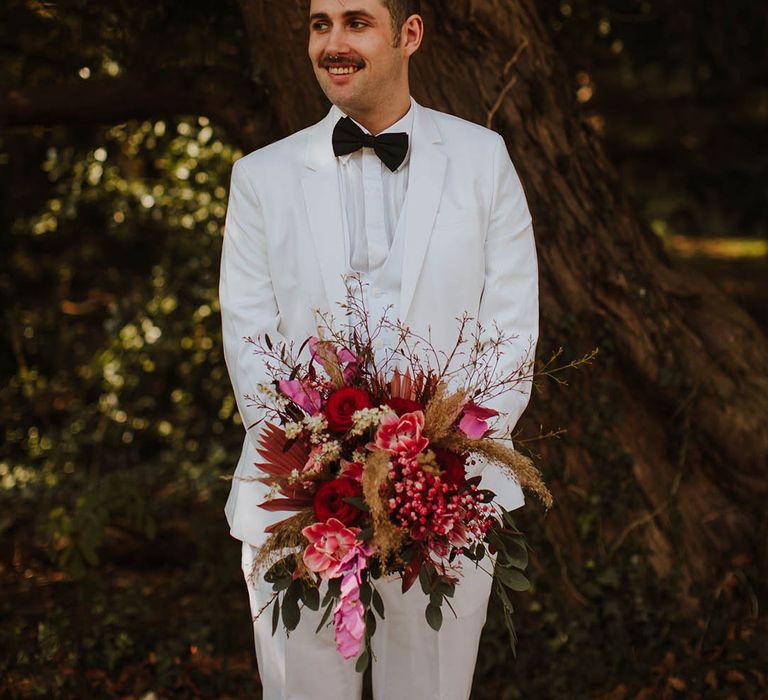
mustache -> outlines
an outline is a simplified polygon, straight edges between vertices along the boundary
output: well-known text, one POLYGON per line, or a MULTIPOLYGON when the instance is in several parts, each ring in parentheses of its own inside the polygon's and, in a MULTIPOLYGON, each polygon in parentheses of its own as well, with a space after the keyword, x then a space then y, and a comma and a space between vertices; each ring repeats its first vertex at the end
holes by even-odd
POLYGON ((338 67, 346 67, 351 66, 360 69, 364 67, 364 63, 361 59, 353 57, 345 57, 334 55, 326 55, 320 60, 319 64, 321 68, 338 67))

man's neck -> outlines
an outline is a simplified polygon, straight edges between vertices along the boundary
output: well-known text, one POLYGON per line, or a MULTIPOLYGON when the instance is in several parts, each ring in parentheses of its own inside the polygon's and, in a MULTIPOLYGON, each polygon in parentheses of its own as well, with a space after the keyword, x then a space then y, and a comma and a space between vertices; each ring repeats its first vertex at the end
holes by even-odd
POLYGON ((369 131, 372 135, 377 135, 400 120, 407 114, 411 107, 411 100, 409 94, 404 102, 399 102, 392 107, 388 107, 386 111, 380 110, 370 113, 358 114, 351 112, 346 112, 348 116, 369 131))

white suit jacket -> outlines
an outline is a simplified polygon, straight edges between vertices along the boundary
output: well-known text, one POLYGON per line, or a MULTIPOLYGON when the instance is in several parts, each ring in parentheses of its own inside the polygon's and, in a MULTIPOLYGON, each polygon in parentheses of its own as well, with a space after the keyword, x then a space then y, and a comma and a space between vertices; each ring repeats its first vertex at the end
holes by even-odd
MULTIPOLYGON (((437 349, 453 348, 458 330, 457 319, 466 312, 492 332, 494 324, 517 339, 501 363, 513 369, 538 340, 538 274, 532 223, 524 192, 501 136, 489 129, 416 104, 411 143, 409 185, 405 206, 406 230, 399 319, 421 336, 429 333, 437 349)), ((332 150, 333 110, 321 122, 243 157, 233 166, 221 261, 220 294, 225 359, 244 426, 251 426, 262 417, 243 397, 256 392, 256 384, 267 379, 262 362, 244 338, 268 334, 273 342, 294 341, 297 347, 317 330, 313 309, 341 316, 337 303, 347 298, 343 278, 346 268, 337 164, 332 150)), ((247 478, 258 475, 256 445, 261 425, 248 429, 225 509, 232 537, 257 545, 263 542, 265 526, 286 516, 258 508, 265 499, 268 487, 247 478)), ((490 404, 507 415, 497 426, 497 434, 508 435, 529 402, 529 381, 490 404)), ((525 501, 517 483, 505 477, 494 464, 483 471, 483 487, 494 489, 501 504, 511 510, 525 501)))

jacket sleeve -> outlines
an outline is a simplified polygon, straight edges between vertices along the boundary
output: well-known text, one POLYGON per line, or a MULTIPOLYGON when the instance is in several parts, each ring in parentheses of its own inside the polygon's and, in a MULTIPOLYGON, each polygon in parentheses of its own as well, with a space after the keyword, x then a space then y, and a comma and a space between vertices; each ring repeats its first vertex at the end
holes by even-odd
MULTIPOLYGON (((509 375, 520 367, 523 375, 531 374, 538 337, 539 312, 538 305, 538 268, 531 216, 520 180, 510 159, 503 139, 499 135, 493 159, 493 177, 491 209, 485 243, 485 279, 478 317, 485 340, 495 336, 495 325, 512 341, 504 346, 499 368, 500 375, 509 375)), ((508 439, 531 398, 532 379, 521 379, 510 389, 485 404, 501 413, 495 427, 495 435, 508 439)))
POLYGON ((268 380, 263 359, 255 352, 255 347, 246 341, 247 336, 256 339, 268 334, 275 347, 285 339, 279 332, 280 314, 274 292, 268 258, 263 211, 252 184, 249 180, 242 159, 233 165, 223 241, 219 287, 224 357, 242 421, 254 444, 260 429, 254 425, 263 418, 263 412, 249 405, 244 395, 256 395, 258 384, 268 380))

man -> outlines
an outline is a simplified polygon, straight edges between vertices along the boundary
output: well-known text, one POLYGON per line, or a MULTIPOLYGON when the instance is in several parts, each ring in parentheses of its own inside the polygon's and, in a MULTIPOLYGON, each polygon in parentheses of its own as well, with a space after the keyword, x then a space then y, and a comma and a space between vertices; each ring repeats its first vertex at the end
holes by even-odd
MULTIPOLYGON (((257 508, 266 499, 266 487, 248 478, 256 475, 259 413, 245 399, 265 377, 263 363, 243 338, 268 334, 272 340, 300 343, 316 332, 315 309, 340 316, 339 304, 351 293, 344 280, 355 272, 363 278, 365 301, 375 320, 388 307, 404 324, 442 350, 454 346, 458 319, 465 311, 492 333, 494 325, 516 340, 501 362, 503 371, 532 358, 538 334, 538 296, 536 256, 530 215, 521 185, 500 135, 469 122, 419 106, 410 96, 408 66, 424 35, 418 0, 310 0, 308 53, 318 81, 333 106, 323 121, 244 157, 234 165, 223 248, 220 292, 226 361, 247 435, 225 510, 233 537, 243 541, 243 562, 254 617, 270 599, 272 589, 261 579, 248 578, 254 550, 264 539, 264 527, 284 516, 257 508)), ((398 579, 377 582, 387 611, 373 638, 373 690, 377 700, 413 697, 445 700, 468 697, 491 585, 489 575, 468 565, 453 602, 458 617, 447 614, 439 634, 424 621, 425 597, 417 585, 403 597, 398 579)), ((272 637, 269 614, 255 621, 256 651, 266 698, 360 698, 362 677, 336 650, 331 628, 315 634, 317 620, 305 609, 299 626, 288 638, 282 630, 272 637)), ((523 505, 521 488, 492 465, 477 464, 484 486, 495 491, 506 509, 523 505)), ((496 434, 508 436, 528 403, 531 382, 526 382, 494 403, 504 415, 496 434)))

